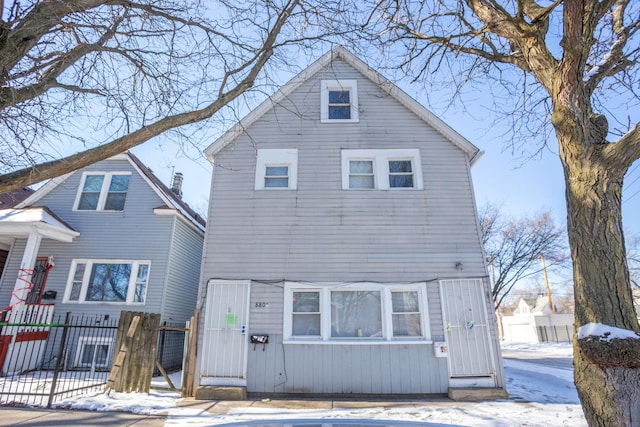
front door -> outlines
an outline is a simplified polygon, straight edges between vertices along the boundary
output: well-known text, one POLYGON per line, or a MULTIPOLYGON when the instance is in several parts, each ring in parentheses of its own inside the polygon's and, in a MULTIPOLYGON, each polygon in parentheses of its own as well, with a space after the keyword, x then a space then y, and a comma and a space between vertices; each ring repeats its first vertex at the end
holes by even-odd
POLYGON ((210 280, 208 286, 206 305, 205 324, 201 370, 202 379, 201 385, 217 385, 246 386, 247 354, 248 345, 246 331, 248 323, 250 282, 244 281, 210 280))
POLYGON ((463 279, 459 280, 440 280, 440 286, 448 349, 449 374, 453 383, 455 379, 486 378, 487 386, 495 386, 494 382, 495 374, 493 347, 490 341, 488 318, 484 297, 482 279, 463 279))

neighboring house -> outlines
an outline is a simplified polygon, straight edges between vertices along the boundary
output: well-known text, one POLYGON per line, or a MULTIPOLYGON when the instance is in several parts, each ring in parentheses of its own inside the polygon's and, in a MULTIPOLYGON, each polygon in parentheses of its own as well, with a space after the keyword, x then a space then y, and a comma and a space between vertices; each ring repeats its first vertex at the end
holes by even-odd
POLYGON ((512 316, 502 316, 503 340, 507 342, 530 343, 535 343, 551 341, 560 342, 564 342, 571 341, 573 330, 574 315, 565 313, 560 314, 551 312, 549 300, 547 296, 540 295, 535 298, 520 298, 517 307, 515 308, 512 316))
POLYGON ((214 167, 199 302, 202 311, 198 350, 197 397, 210 398, 226 389, 217 386, 236 386, 240 392, 310 395, 331 394, 443 394, 466 386, 489 394, 505 396, 505 382, 477 218, 469 168, 479 156, 479 150, 399 89, 343 48, 335 48, 310 66, 205 150, 214 167))
POLYGON ((125 153, 51 180, 14 208, 0 210, 0 244, 9 254, 0 283, 0 301, 3 318, 11 322, 33 321, 50 322, 54 312, 63 315, 68 312, 98 319, 118 318, 122 310, 160 313, 163 321, 182 324, 192 316, 195 306, 200 270, 205 222, 181 200, 182 174, 176 174, 173 189, 169 189, 131 153, 125 153))
MULTIPOLYGON (((25 188, 2 194, 0 194, 0 210, 12 208, 17 204, 23 201, 33 193, 33 189, 25 188)), ((4 270, 4 266, 9 253, 10 244, 6 243, 0 237, 0 278, 4 270)))

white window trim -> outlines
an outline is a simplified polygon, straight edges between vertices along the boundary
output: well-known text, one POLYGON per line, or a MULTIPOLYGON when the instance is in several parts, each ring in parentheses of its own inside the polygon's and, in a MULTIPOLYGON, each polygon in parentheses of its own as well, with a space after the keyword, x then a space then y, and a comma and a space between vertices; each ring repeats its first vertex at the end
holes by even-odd
MULTIPOLYGON (((120 210, 105 210, 104 208, 109 190, 112 176, 127 175, 131 175, 131 172, 124 171, 112 172, 88 171, 90 172, 83 172, 78 189, 74 204, 73 211, 84 212, 94 212, 98 211, 113 212, 123 212, 120 210), (104 177, 97 206, 95 210, 84 210, 77 209, 82 195, 85 182, 87 176, 93 176, 95 175, 102 175, 104 177)), ((127 194, 130 192, 127 189, 127 194)))
POLYGON ((321 116, 320 118, 322 123, 355 123, 359 122, 359 108, 358 99, 357 80, 321 80, 321 116), (350 119, 330 119, 328 114, 329 110, 329 90, 348 90, 350 93, 351 117, 350 119))
POLYGON ((400 344, 428 344, 432 343, 425 282, 406 284, 357 283, 353 284, 335 283, 320 283, 314 284, 294 282, 285 282, 284 297, 283 342, 287 344, 315 344, 338 345, 342 344, 355 345, 400 344), (364 290, 381 292, 383 338, 331 338, 331 290, 345 290, 349 291, 364 290), (392 308, 391 291, 417 291, 420 299, 422 337, 393 337, 392 308), (293 292, 304 292, 319 291, 320 295, 321 337, 301 337, 292 335, 292 315, 293 305, 292 296, 293 292))
POLYGON ((297 177, 298 153, 298 149, 259 149, 257 153, 255 184, 255 190, 267 190, 271 191, 293 190, 297 189, 297 177), (288 166, 288 187, 265 187, 266 166, 288 166))
POLYGON ((146 304, 147 295, 149 287, 149 281, 151 270, 151 260, 89 259, 74 259, 72 262, 62 303, 75 304, 104 305, 135 305, 142 306, 146 304), (88 288, 93 263, 94 264, 132 264, 132 270, 130 275, 126 301, 86 301, 86 295, 88 288), (135 292, 139 266, 144 264, 148 265, 147 280, 144 302, 134 302, 135 292), (85 264, 85 270, 83 276, 82 284, 78 300, 70 300, 70 295, 72 290, 73 282, 76 270, 78 264, 85 264))
POLYGON ((79 338, 74 361, 74 367, 92 367, 92 368, 99 367, 108 367, 112 356, 113 344, 113 337, 99 337, 83 336, 79 338), (83 350, 85 345, 99 345, 101 344, 108 344, 108 350, 106 362, 103 364, 97 364, 97 362, 94 367, 93 363, 82 363, 82 358, 83 350))
POLYGON ((342 165, 342 190, 360 191, 383 190, 404 191, 423 190, 423 181, 421 165, 420 153, 419 149, 378 149, 376 150, 342 150, 341 155, 342 165), (373 161, 374 178, 374 188, 349 188, 349 162, 352 160, 369 160, 373 161), (411 160, 414 182, 414 187, 390 187, 389 182, 389 161, 394 160, 411 160))

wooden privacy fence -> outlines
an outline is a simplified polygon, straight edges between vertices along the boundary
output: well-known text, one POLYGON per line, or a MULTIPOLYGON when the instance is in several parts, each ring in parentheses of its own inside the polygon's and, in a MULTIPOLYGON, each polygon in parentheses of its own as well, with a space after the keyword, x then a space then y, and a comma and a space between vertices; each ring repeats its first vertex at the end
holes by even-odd
POLYGON ((115 351, 110 373, 105 388, 105 392, 112 390, 119 392, 149 392, 153 375, 154 367, 163 375, 172 391, 176 389, 168 375, 156 356, 159 330, 181 331, 186 333, 184 349, 184 357, 182 381, 182 397, 189 397, 193 396, 196 356, 197 334, 197 327, 199 316, 199 310, 196 310, 185 328, 160 325, 160 314, 122 311, 120 319, 114 347, 115 351))
POLYGON ((160 323, 160 315, 152 313, 132 312, 122 311, 115 343, 115 356, 104 392, 111 390, 118 392, 138 392, 149 393, 153 371, 156 364, 156 355, 158 335, 160 323))

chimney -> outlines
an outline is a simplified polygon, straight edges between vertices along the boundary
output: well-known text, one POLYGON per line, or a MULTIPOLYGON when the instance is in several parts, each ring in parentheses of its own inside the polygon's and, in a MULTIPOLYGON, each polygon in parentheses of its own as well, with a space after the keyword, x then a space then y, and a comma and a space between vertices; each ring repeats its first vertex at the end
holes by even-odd
POLYGON ((174 174, 172 186, 171 191, 175 194, 181 199, 183 194, 182 190, 183 174, 179 172, 178 172, 174 174))

